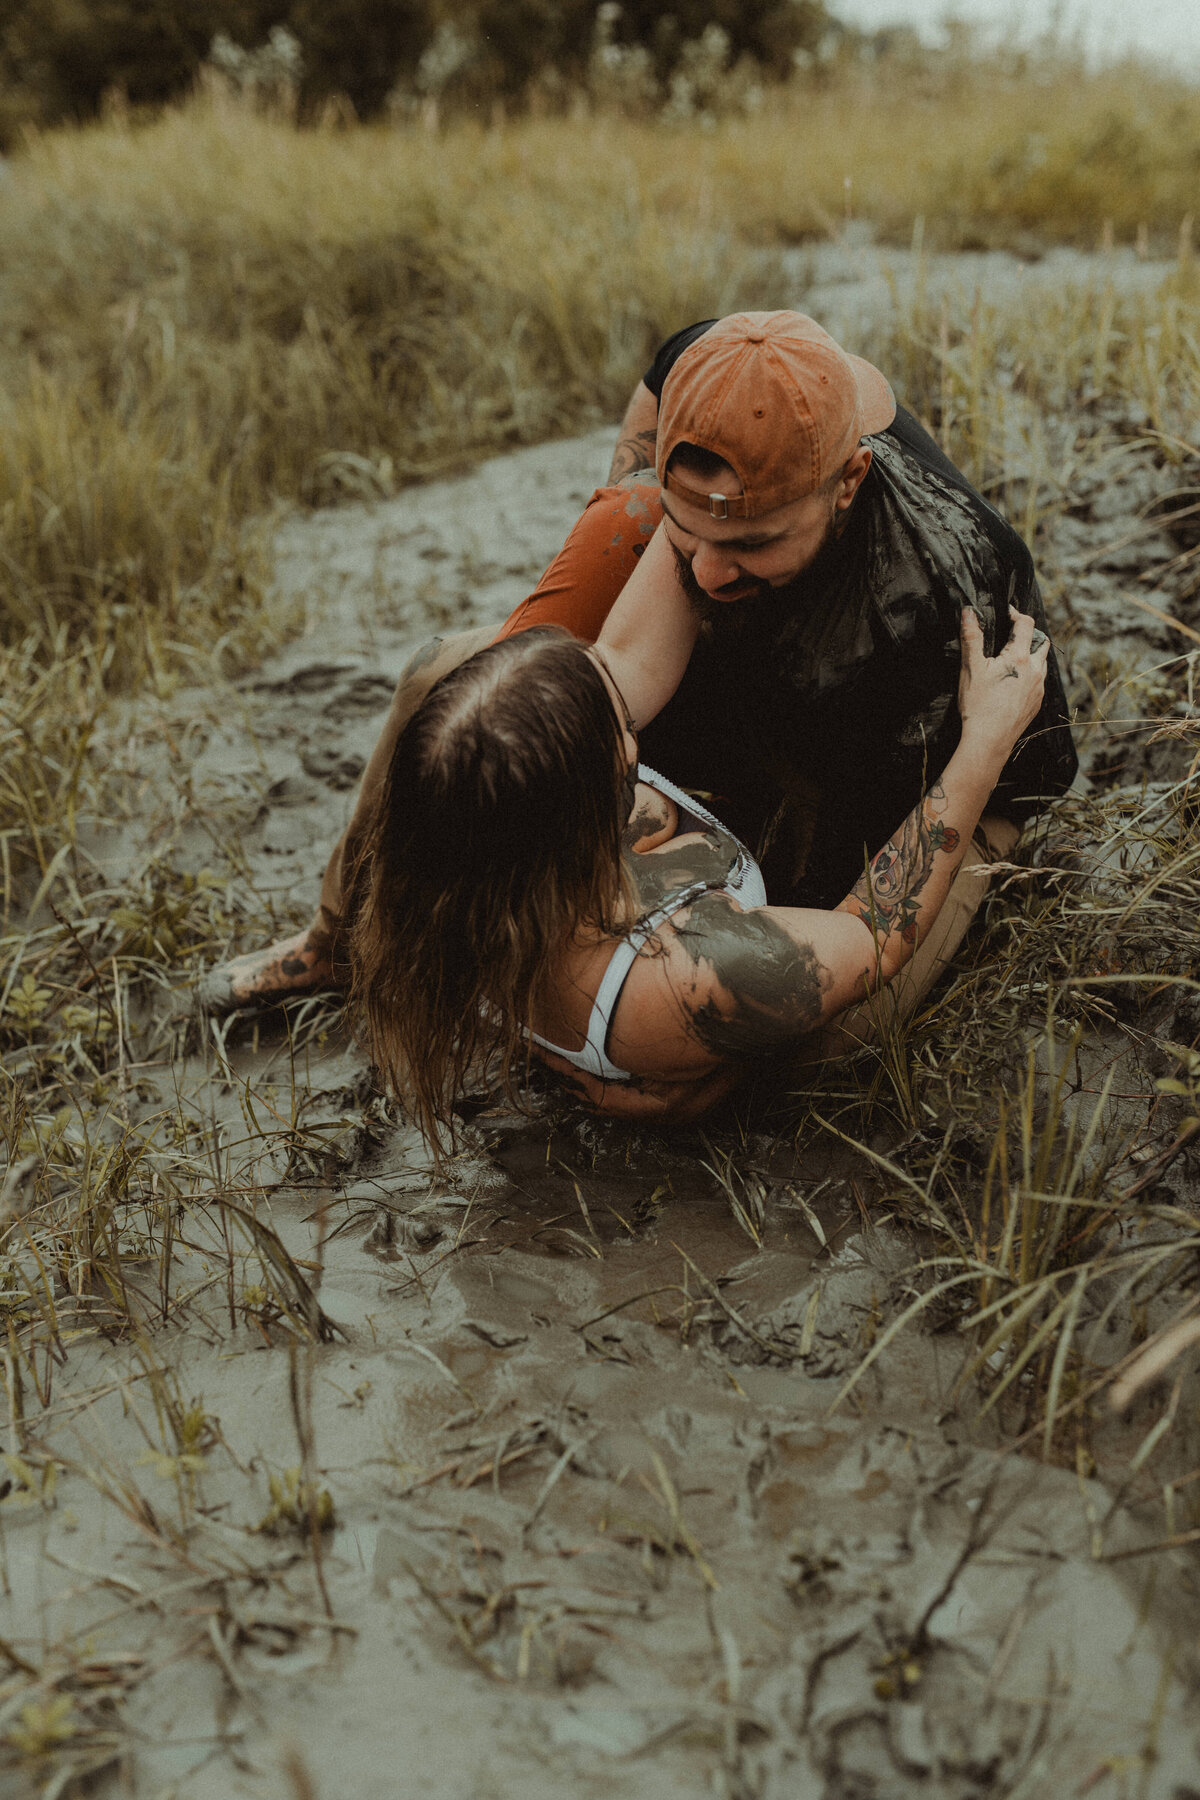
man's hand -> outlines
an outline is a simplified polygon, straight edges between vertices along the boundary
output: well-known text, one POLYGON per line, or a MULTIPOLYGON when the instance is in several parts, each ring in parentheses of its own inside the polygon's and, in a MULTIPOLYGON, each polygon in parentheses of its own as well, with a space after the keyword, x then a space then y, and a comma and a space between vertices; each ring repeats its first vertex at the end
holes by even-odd
POLYGON ((995 658, 986 657, 981 623, 972 608, 963 609, 961 628, 962 660, 959 688, 959 707, 963 728, 963 741, 989 748, 1002 744, 1005 756, 1038 713, 1043 699, 1050 644, 1044 633, 1035 630, 1033 617, 1008 608, 1014 625, 1008 642, 995 658))

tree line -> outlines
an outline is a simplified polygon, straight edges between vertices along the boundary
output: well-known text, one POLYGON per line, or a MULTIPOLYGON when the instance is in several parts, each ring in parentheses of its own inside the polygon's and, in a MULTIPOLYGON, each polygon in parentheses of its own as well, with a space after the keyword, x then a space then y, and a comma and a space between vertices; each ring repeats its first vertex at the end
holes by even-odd
POLYGON ((548 104, 583 90, 600 60, 619 73, 635 71, 647 93, 665 95, 702 42, 726 66, 778 80, 821 53, 840 29, 822 0, 672 0, 668 10, 653 0, 487 0, 0 0, 0 131, 9 141, 23 124, 47 125, 94 116, 112 95, 136 107, 157 106, 188 93, 216 45, 231 67, 269 68, 272 49, 287 64, 301 116, 317 112, 335 97, 361 118, 376 116, 400 96, 425 94, 466 107, 498 100, 518 108, 536 93, 548 104))

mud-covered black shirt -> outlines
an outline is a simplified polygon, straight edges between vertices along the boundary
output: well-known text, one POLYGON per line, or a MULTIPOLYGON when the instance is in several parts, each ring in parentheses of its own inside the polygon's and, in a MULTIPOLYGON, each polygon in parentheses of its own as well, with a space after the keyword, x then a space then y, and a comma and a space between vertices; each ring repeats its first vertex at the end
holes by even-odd
MULTIPOLYGON (((970 604, 982 620, 989 655, 1008 638, 1008 604, 1046 624, 1030 551, 1015 531, 950 462, 913 416, 901 408, 889 429, 869 439, 874 457, 842 532, 794 582, 762 597, 727 605, 705 626, 678 694, 643 736, 643 755, 686 785, 710 792, 714 808, 760 856, 773 900, 830 907, 838 902, 946 764, 957 745, 960 609, 970 604)), ((1060 671, 1051 652, 1043 706, 1006 765, 989 808, 1022 822, 1070 785, 1077 768, 1060 671)), ((657 398, 678 355, 714 322, 709 319, 676 334, 661 347, 643 380, 657 398)))

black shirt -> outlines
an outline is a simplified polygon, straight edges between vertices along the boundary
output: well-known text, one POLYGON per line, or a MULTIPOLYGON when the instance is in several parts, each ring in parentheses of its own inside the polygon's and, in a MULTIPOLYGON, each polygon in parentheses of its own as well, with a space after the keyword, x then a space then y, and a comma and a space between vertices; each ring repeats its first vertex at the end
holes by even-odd
MULTIPOLYGON (((944 768, 959 740, 960 613, 971 604, 983 623, 989 655, 1008 638, 1010 603, 1045 629, 1044 608, 1029 551, 1017 533, 952 464, 912 415, 900 407, 892 426, 869 439, 874 459, 847 516, 845 529, 794 582, 767 595, 723 606, 704 627, 679 692, 643 735, 643 755, 677 780, 711 793, 715 809, 760 855, 772 900, 834 906, 944 768)), ((1022 822, 1069 785, 1077 769, 1060 672, 1052 650, 1042 708, 1011 754, 988 808, 1022 822)), ((709 319, 676 334, 661 347, 643 380, 657 399, 678 355, 715 322, 709 319)))

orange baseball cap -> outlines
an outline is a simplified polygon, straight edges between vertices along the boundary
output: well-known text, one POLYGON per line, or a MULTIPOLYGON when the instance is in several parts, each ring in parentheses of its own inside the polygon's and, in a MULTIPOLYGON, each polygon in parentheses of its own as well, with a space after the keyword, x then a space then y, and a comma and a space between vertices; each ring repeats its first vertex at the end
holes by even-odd
POLYGON ((816 492, 847 461, 862 437, 884 430, 895 418, 896 404, 890 384, 872 364, 845 352, 813 318, 790 311, 737 313, 719 321, 680 355, 666 379, 661 399, 657 435, 657 471, 662 487, 719 518, 753 518, 816 492), (708 493, 666 469, 673 451, 686 441, 723 458, 737 473, 743 492, 732 497, 708 493))

